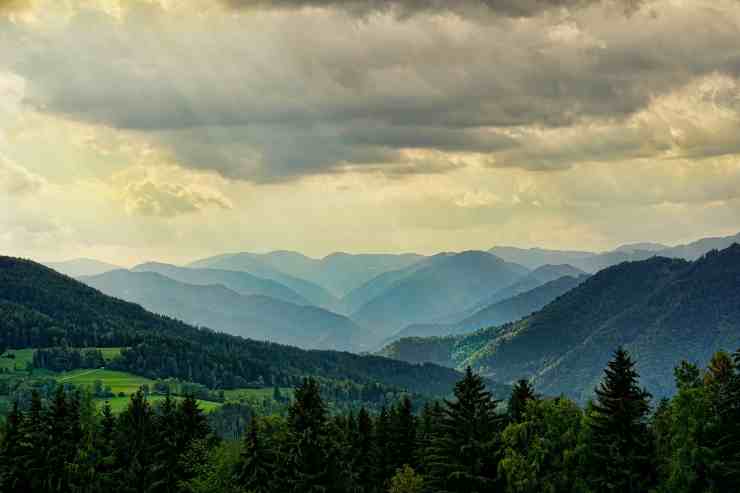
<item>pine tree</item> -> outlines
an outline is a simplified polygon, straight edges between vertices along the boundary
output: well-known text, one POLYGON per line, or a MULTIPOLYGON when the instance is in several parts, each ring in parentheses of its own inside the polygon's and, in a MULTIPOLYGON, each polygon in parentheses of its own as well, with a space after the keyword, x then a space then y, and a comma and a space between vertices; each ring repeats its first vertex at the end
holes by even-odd
POLYGON ((259 420, 255 417, 251 422, 244 439, 244 444, 237 473, 237 484, 246 491, 254 493, 269 493, 274 491, 273 484, 275 477, 276 466, 274 453, 263 442, 259 434, 259 420))
POLYGON ((413 411, 411 400, 405 395, 400 403, 395 407, 391 416, 391 429, 390 456, 394 470, 399 469, 406 465, 412 466, 412 468, 416 466, 416 447, 417 423, 413 411))
POLYGON ((27 459, 23 445, 23 436, 22 432, 24 425, 24 416, 20 411, 18 402, 15 401, 11 410, 5 421, 3 439, 0 443, 0 491, 6 491, 10 492, 17 491, 33 491, 29 482, 25 463, 27 459))
POLYGON ((722 461, 718 469, 717 487, 718 491, 740 491, 740 361, 740 349, 733 356, 732 364, 727 373, 727 378, 720 386, 718 392, 718 399, 719 429, 721 433, 717 441, 718 455, 722 461))
POLYGON ((467 368, 463 379, 455 385, 455 401, 444 401, 444 407, 428 451, 428 484, 434 491, 456 493, 480 493, 491 490, 495 486, 497 462, 496 438, 502 428, 503 420, 496 411, 497 403, 486 389, 482 379, 467 368))
POLYGON ((363 406, 358 413, 357 422, 357 432, 352 443, 353 463, 353 468, 356 473, 358 483, 366 493, 373 492, 377 482, 378 473, 377 460, 377 450, 375 440, 375 432, 372 420, 366 409, 363 406))
POLYGON ((328 434, 327 410, 320 393, 318 382, 311 378, 307 378, 295 389, 295 399, 289 408, 288 421, 292 444, 290 452, 289 476, 288 481, 293 493, 313 493, 344 492, 339 475, 338 453, 328 434))
POLYGON ((152 482, 151 471, 152 458, 155 444, 152 444, 151 437, 155 436, 153 414, 152 410, 140 388, 136 393, 131 396, 128 406, 118 417, 116 425, 115 453, 119 472, 117 480, 122 491, 130 491, 134 492, 145 491, 152 482))
POLYGON ((519 423, 523 421, 526 409, 527 403, 535 399, 534 389, 528 380, 524 379, 521 379, 514 384, 508 406, 509 417, 512 422, 519 423))
POLYGON ((590 482, 596 491, 608 492, 635 493, 647 491, 654 480, 653 455, 653 443, 647 423, 650 394, 638 386, 639 375, 634 368, 635 364, 625 350, 619 348, 605 370, 604 380, 596 390, 597 401, 594 405, 594 412, 590 423, 592 438, 591 450, 596 466, 591 472, 590 482))

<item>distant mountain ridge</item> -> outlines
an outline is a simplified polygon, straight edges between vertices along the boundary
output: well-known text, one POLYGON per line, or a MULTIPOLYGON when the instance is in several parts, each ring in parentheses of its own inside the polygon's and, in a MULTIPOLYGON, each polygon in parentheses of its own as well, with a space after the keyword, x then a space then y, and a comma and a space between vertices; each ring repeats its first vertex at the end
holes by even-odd
POLYGON ((520 321, 458 337, 400 340, 385 348, 381 354, 413 362, 432 361, 460 368, 470 365, 502 383, 521 378, 531 378, 539 391, 550 395, 567 394, 582 401, 590 397, 604 366, 616 346, 622 345, 632 353, 638 362, 643 382, 657 397, 673 393, 673 365, 684 358, 704 365, 715 351, 722 349, 732 351, 740 347, 740 245, 734 244, 721 251, 712 251, 694 262, 662 257, 652 257, 646 260, 619 264, 601 271, 532 315, 520 321))
POLYGON ((154 272, 180 282, 195 285, 221 285, 243 295, 261 295, 300 305, 313 304, 308 300, 293 290, 275 281, 257 277, 245 272, 209 269, 185 268, 163 263, 149 262, 135 266, 130 270, 134 272, 154 272))
POLYGON ((173 377, 196 382, 214 388, 236 388, 254 381, 291 386, 307 375, 345 382, 389 385, 415 392, 446 395, 461 376, 458 372, 432 365, 414 365, 372 356, 362 356, 336 351, 307 351, 293 347, 250 340, 197 328, 170 318, 151 314, 138 305, 107 296, 95 289, 44 266, 28 260, 0 256, 0 344, 10 348, 29 347, 46 347, 63 343, 73 347, 102 346, 128 347, 121 357, 111 363, 112 367, 155 379, 173 377))
POLYGON ((373 327, 379 334, 390 335, 407 324, 435 322, 448 315, 456 313, 498 289, 509 285, 528 274, 528 270, 520 265, 507 262, 491 254, 480 251, 469 251, 456 254, 435 256, 419 269, 408 272, 389 286, 382 294, 374 298, 351 315, 353 319, 368 327, 373 327))
POLYGON ((278 272, 285 275, 309 281, 326 289, 335 297, 341 297, 375 277, 385 272, 404 268, 422 259, 422 256, 414 254, 350 254, 337 252, 320 259, 311 258, 297 252, 283 251, 277 251, 263 254, 247 253, 249 252, 222 255, 204 259, 188 264, 192 267, 208 267, 232 270, 245 270, 259 276, 277 279, 266 275, 269 270, 278 272))
MULTIPOLYGON (((151 311, 179 319, 195 325, 211 327, 231 334, 258 340, 264 340, 311 349, 330 349, 360 351, 368 348, 369 334, 346 317, 313 306, 299 305, 262 295, 243 295, 221 284, 191 284, 172 279, 165 274, 170 272, 185 278, 188 271, 197 276, 198 270, 172 267, 160 268, 159 272, 144 270, 135 271, 119 270, 79 279, 108 295, 139 304, 151 311)), ((231 272, 238 277, 244 273, 231 272)))
POLYGON ((44 262, 43 264, 55 270, 71 277, 76 277, 90 275, 95 275, 122 268, 119 266, 93 259, 85 258, 79 258, 70 260, 58 262, 44 262))

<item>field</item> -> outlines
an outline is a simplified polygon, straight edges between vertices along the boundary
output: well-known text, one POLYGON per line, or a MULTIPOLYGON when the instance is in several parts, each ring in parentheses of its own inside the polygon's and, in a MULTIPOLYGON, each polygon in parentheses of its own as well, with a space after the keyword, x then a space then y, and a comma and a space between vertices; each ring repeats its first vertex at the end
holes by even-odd
POLYGON ((0 369, 5 370, 25 372, 28 364, 32 363, 34 349, 22 349, 20 350, 9 350, 4 353, 4 356, 11 354, 16 358, 12 359, 0 356, 0 369))
POLYGON ((142 385, 153 385, 154 381, 149 379, 128 373, 103 369, 97 369, 93 370, 76 370, 69 372, 58 374, 56 379, 60 382, 73 384, 79 386, 92 386, 96 380, 101 381, 104 387, 110 386, 113 393, 117 394, 123 392, 128 395, 135 393, 142 385))
MULTIPOLYGON (((95 401, 99 409, 102 407, 106 401, 110 404, 112 411, 116 414, 125 410, 130 400, 129 396, 124 397, 115 397, 108 399, 99 399, 95 401)), ((201 400, 198 400, 198 402, 200 409, 207 413, 217 409, 221 406, 221 403, 201 400)), ((150 395, 147 399, 149 403, 153 405, 165 399, 165 397, 160 395, 150 395)), ((182 400, 182 397, 174 397, 175 400, 182 400)))
MULTIPOLYGON (((274 390, 271 388, 238 388, 240 389, 226 390, 225 389, 224 394, 227 401, 254 400, 272 399, 274 390)), ((280 388, 281 395, 286 398, 292 397, 293 389, 291 388, 280 388)))
MULTIPOLYGON (((134 393, 143 385, 153 386, 154 381, 143 377, 124 372, 102 369, 93 370, 77 370, 56 375, 57 382, 74 384, 81 387, 92 386, 95 381, 100 381, 104 387, 109 387, 116 396, 106 399, 95 399, 99 407, 108 401, 114 413, 120 412, 126 408, 130 399, 130 395, 134 393), (121 392, 127 395, 123 397, 117 395, 121 392)), ((221 407, 220 403, 208 401, 198 400, 201 409, 207 413, 221 407)), ((147 399, 152 405, 164 399, 162 395, 149 395, 147 399)), ((175 397, 177 401, 182 397, 175 397)))

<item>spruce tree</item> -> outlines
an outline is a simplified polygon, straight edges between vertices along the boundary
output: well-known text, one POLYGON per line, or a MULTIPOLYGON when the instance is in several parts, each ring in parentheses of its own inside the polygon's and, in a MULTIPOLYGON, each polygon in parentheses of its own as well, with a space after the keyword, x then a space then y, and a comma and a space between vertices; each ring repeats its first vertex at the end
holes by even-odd
POLYGON ((653 441, 646 421, 650 410, 649 402, 650 394, 638 386, 639 374, 634 370, 635 364, 624 349, 619 348, 605 370, 604 380, 596 390, 597 399, 590 423, 592 440, 591 451, 596 467, 591 471, 589 481, 594 489, 601 492, 640 493, 648 490, 654 479, 653 441))
POLYGON ((254 416, 245 435, 243 449, 241 454, 236 477, 237 483, 243 490, 253 493, 269 493, 275 491, 272 485, 274 481, 276 468, 274 452, 264 444, 260 436, 258 419, 254 416))
POLYGON ((719 427, 720 435, 717 441, 718 456, 722 459, 717 472, 717 483, 718 491, 740 491, 740 371, 740 349, 733 356, 733 361, 726 380, 720 387, 718 393, 719 397, 718 401, 719 427))
POLYGON ((343 492, 342 485, 339 476, 338 453, 328 434, 327 409, 321 396, 318 381, 308 377, 294 391, 294 400, 289 409, 288 416, 288 426, 290 431, 292 445, 289 453, 290 461, 287 470, 290 487, 294 493, 316 493, 343 492))
POLYGON ((534 389, 528 380, 524 379, 521 379, 517 381, 512 390, 511 396, 509 400, 508 407, 509 417, 512 422, 519 423, 523 421, 526 409, 527 403, 535 399, 534 389))
POLYGON ((5 421, 3 439, 0 443, 0 491, 6 492, 23 491, 33 491, 29 483, 26 465, 27 458, 23 443, 23 437, 24 417, 19 408, 19 403, 15 401, 11 410, 5 421))
POLYGON ((400 403, 395 407, 391 416, 391 426, 390 459, 392 462, 393 470, 397 470, 406 465, 416 468, 416 452, 417 420, 413 413, 412 403, 408 397, 404 396, 400 403))
POLYGON ((503 425, 503 418, 496 412, 497 403, 486 389, 482 378, 467 368, 464 377, 455 387, 453 401, 445 401, 441 416, 427 453, 428 485, 436 492, 465 493, 479 493, 491 491, 496 485, 497 454, 496 445, 497 436, 503 425))

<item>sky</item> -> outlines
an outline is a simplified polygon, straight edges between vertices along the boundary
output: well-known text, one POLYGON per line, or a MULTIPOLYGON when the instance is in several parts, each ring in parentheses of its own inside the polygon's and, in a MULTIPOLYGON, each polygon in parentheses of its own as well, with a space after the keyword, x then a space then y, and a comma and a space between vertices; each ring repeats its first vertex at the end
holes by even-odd
POLYGON ((52 261, 87 256, 125 265, 151 259, 178 262, 225 252, 288 249, 319 257, 332 252, 432 252, 489 248, 494 245, 603 250, 634 241, 677 243, 740 232, 740 0, 145 0, 0 0, 0 253, 52 261))

